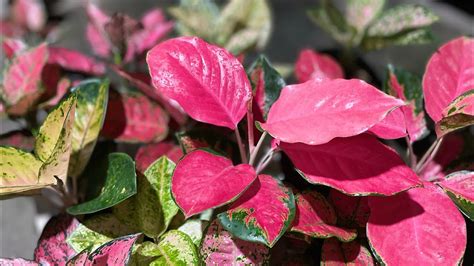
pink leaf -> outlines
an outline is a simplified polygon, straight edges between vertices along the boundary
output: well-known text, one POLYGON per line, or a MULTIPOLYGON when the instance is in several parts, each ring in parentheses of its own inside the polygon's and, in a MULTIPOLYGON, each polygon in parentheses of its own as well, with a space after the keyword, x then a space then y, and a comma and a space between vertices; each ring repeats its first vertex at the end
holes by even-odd
POLYGON ((108 138, 126 142, 150 142, 159 141, 165 138, 168 132, 168 125, 169 117, 158 105, 152 102, 145 96, 137 94, 135 95, 122 95, 110 92, 105 121, 101 133, 104 136, 108 138))
POLYGON ((210 225, 202 242, 200 253, 206 265, 261 265, 269 261, 270 253, 269 248, 262 244, 245 241, 237 238, 233 236, 223 228, 217 220, 214 220, 210 225))
POLYGON ((469 218, 474 221, 474 171, 459 171, 446 176, 446 178, 440 182, 436 183, 439 185, 446 191, 448 195, 457 205, 462 212, 469 218))
POLYGON ((396 109, 391 112, 381 121, 368 130, 370 132, 381 138, 386 139, 396 139, 404 137, 408 134, 407 133, 404 114, 402 110, 403 106, 400 108, 396 109))
POLYGON ((200 150, 195 150, 184 157, 177 165, 173 174, 172 181, 172 194, 177 204, 186 216, 189 217, 208 209, 218 207, 233 201, 245 191, 256 178, 255 170, 249 165, 243 163, 234 167, 229 159, 200 150))
POLYGON ((34 261, 27 260, 20 258, 8 259, 10 258, 0 258, 0 265, 5 266, 40 266, 40 264, 34 261))
POLYGON ((347 138, 337 138, 328 143, 320 145, 312 146, 299 143, 292 144, 283 142, 279 145, 289 157, 295 166, 307 181, 314 184, 320 184, 332 187, 341 191, 347 194, 356 195, 369 195, 373 194, 384 195, 392 195, 416 186, 420 185, 419 179, 416 175, 403 161, 395 151, 381 143, 374 137, 367 134, 363 134, 347 138))
POLYGON ((140 147, 135 157, 135 161, 137 170, 142 173, 147 169, 149 165, 162 156, 165 155, 176 164, 183 155, 181 148, 177 146, 170 142, 161 142, 159 143, 154 143, 146 145, 140 147))
POLYGON ((22 40, 18 39, 8 38, 4 38, 2 42, 2 46, 5 56, 10 59, 14 57, 15 56, 17 56, 27 49, 27 46, 22 40))
POLYGON ((344 226, 351 228, 356 228, 358 227, 365 228, 369 217, 370 211, 368 204, 368 197, 361 197, 349 196, 342 193, 336 190, 332 189, 329 194, 328 199, 331 203, 335 210, 338 218, 338 223, 344 226))
POLYGON ((15 22, 23 27, 25 27, 32 31, 39 31, 45 26, 47 17, 46 16, 46 11, 42 0, 15 0, 12 9, 12 15, 15 22))
POLYGON ((245 114, 247 102, 251 97, 251 88, 245 72, 239 61, 225 49, 209 44, 196 37, 181 37, 166 41, 154 47, 147 55, 147 61, 154 86, 166 96, 178 102, 185 112, 198 121, 234 129, 245 114))
POLYGON ((423 89, 425 101, 425 108, 431 118, 436 122, 441 120, 443 111, 456 97, 473 88, 474 84, 474 60, 471 58, 474 53, 474 38, 460 37, 449 42, 440 47, 436 53, 429 60, 423 79, 423 89))
POLYGON ((130 258, 133 244, 135 243, 140 234, 135 234, 121 237, 110 241, 104 244, 91 253, 88 257, 87 261, 84 265, 127 265, 130 258))
POLYGON ((347 243, 343 243, 334 238, 330 238, 325 240, 322 247, 321 261, 321 265, 328 266, 343 266, 347 265, 356 266, 371 266, 375 265, 374 260, 369 250, 356 241, 354 241, 347 243))
POLYGON ((0 145, 3 146, 11 146, 20 149, 30 151, 34 150, 33 149, 35 140, 34 138, 28 130, 24 130, 22 131, 14 131, 0 136, 0 145))
POLYGON ((337 217, 333 208, 327 200, 320 194, 311 190, 310 192, 304 192, 295 196, 297 211, 290 231, 297 232, 317 238, 326 238, 335 237, 345 242, 351 241, 356 238, 357 234, 355 230, 351 229, 346 229, 335 226, 337 221, 337 217))
POLYGON ((65 78, 61 78, 58 83, 57 86, 54 97, 50 99, 46 102, 42 103, 41 106, 48 107, 53 107, 57 105, 68 91, 71 86, 71 82, 69 79, 65 78))
POLYGON ((244 240, 263 243, 270 247, 272 247, 290 226, 295 214, 295 203, 293 194, 290 189, 284 186, 271 176, 267 175, 259 175, 257 179, 242 196, 231 205, 227 211, 218 215, 219 220, 225 229, 237 237, 244 240))
POLYGON ((110 53, 111 49, 110 41, 108 40, 106 35, 104 31, 104 26, 111 18, 104 13, 95 5, 89 3, 87 7, 87 13, 89 20, 86 30, 86 35, 87 39, 93 50, 97 55, 104 57, 108 57, 110 53))
POLYGON ((67 243, 66 240, 75 229, 79 223, 74 217, 66 214, 61 214, 54 217, 46 224, 34 253, 35 260, 39 263, 49 265, 65 265, 68 260, 73 257, 76 253, 67 243))
POLYGON ((317 53, 309 49, 305 49, 300 52, 297 60, 295 64, 295 74, 297 79, 299 83, 303 83, 307 81, 312 79, 319 80, 329 80, 341 78, 344 78, 344 74, 342 69, 335 59, 328 55, 320 53, 317 53))
POLYGON ((387 95, 361 80, 353 79, 349 80, 337 79, 324 82, 313 80, 300 84, 287 86, 283 89, 279 99, 274 103, 269 112, 267 122, 260 125, 263 129, 269 132, 273 137, 285 142, 293 143, 298 142, 314 145, 326 143, 336 137, 348 137, 362 133, 386 117, 388 113, 397 107, 404 105, 402 101, 387 95))
POLYGON ((48 57, 47 45, 44 43, 19 55, 13 62, 4 75, 3 86, 4 86, 2 94, 3 98, 7 103, 7 105, 14 105, 19 102, 23 98, 29 96, 36 98, 40 97, 40 92, 41 72, 45 64, 48 57))
POLYGON ((77 51, 59 47, 48 47, 49 55, 48 64, 56 64, 69 71, 77 72, 81 72, 86 74, 95 75, 101 75, 105 73, 105 66, 103 63, 96 61, 96 60, 77 51))
POLYGON ((391 197, 369 197, 369 204, 371 211, 367 227, 367 236, 373 249, 383 263, 389 265, 457 265, 462 259, 466 246, 466 225, 464 219, 450 199, 439 189, 430 183, 424 183, 425 187, 415 188, 391 197))

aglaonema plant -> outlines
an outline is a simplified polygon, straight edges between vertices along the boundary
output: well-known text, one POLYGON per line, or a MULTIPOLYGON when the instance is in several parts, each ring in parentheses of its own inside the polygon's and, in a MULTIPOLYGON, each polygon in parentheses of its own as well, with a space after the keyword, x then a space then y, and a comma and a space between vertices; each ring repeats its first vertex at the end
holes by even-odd
MULTIPOLYGON (((34 260, 0 259, 1 265, 259 265, 295 263, 310 265, 320 260, 321 265, 430 264, 452 265, 462 263, 467 240, 465 216, 473 220, 473 194, 472 134, 467 127, 474 123, 474 64, 469 58, 474 52, 474 39, 462 36, 445 44, 429 59, 423 78, 389 64, 384 84, 380 89, 360 79, 344 79, 344 70, 334 58, 308 50, 302 52, 295 65, 296 84, 288 85, 263 54, 246 69, 235 56, 251 46, 230 48, 238 21, 248 19, 249 24, 241 30, 250 34, 263 29, 246 13, 227 26, 218 23, 219 29, 201 37, 178 37, 155 44, 171 27, 157 10, 146 13, 139 22, 123 14, 107 15, 95 6, 87 5, 89 23, 86 34, 100 60, 48 44, 28 45, 16 39, 6 39, 2 44, 10 60, 2 84, 2 99, 7 115, 13 119, 27 118, 34 142, 23 141, 18 132, 2 140, 11 147, 0 147, 1 159, 0 196, 4 198, 51 192, 60 200, 60 212, 47 223, 34 252, 34 260), (432 146, 420 154, 414 144, 429 135, 431 120, 435 123, 432 146), (69 84, 60 86, 57 78, 52 90, 46 90, 53 66, 69 84), (137 71, 145 52, 149 75, 137 71), (95 78, 69 82, 70 72, 95 78), (49 113, 41 124, 32 117, 46 109, 49 113), (396 139, 405 149, 388 146, 396 139), (104 77, 107 66, 117 76, 104 77), (29 151, 19 149, 31 142, 29 151), (122 148, 133 147, 136 153, 122 148), (226 35, 218 37, 224 27, 226 35)), ((204 30, 185 15, 200 6, 192 1, 182 1, 182 6, 171 11, 179 20, 179 31, 183 33, 204 30)), ((222 20, 233 14, 239 1, 232 2, 220 12, 211 4, 196 14, 222 20)), ((252 1, 256 5, 267 8, 265 1, 252 1)), ((201 23, 213 21, 206 17, 201 23)))

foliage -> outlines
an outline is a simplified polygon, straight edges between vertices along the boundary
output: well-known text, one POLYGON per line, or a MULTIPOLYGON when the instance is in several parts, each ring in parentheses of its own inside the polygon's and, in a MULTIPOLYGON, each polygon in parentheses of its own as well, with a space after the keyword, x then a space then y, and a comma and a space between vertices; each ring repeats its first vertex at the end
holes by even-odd
MULTIPOLYGON (((2 30, 5 61, 0 92, 2 117, 14 121, 21 121, 26 127, 1 137, 0 192, 2 199, 48 192, 61 200, 59 214, 49 221, 41 236, 32 261, 20 259, 0 259, 0 265, 139 265, 266 264, 290 261, 314 264, 316 248, 322 265, 429 264, 458 265, 463 259, 467 243, 466 218, 473 220, 473 139, 468 127, 474 123, 473 72, 474 38, 462 37, 449 41, 432 54, 422 78, 397 66, 388 65, 386 78, 381 86, 357 78, 343 79, 347 70, 333 57, 307 49, 301 52, 294 67, 297 84, 289 84, 266 57, 261 55, 248 65, 237 58, 254 48, 261 49, 268 40, 272 23, 269 4, 266 0, 233 1, 221 7, 212 1, 181 0, 180 5, 168 9, 177 22, 168 21, 160 9, 149 10, 139 21, 121 12, 110 16, 91 3, 85 6, 89 19, 85 35, 98 58, 44 42, 36 43, 31 40, 47 38, 49 21, 42 2, 38 0, 15 0, 10 17, 2 30), (161 41, 174 27, 181 36, 161 41), (420 140, 433 143, 428 149, 414 146, 420 140)), ((377 49, 388 45, 418 43, 428 40, 428 26, 438 19, 430 10, 416 5, 398 6, 383 12, 383 0, 349 0, 344 15, 328 1, 310 12, 313 19, 347 48, 377 49)))

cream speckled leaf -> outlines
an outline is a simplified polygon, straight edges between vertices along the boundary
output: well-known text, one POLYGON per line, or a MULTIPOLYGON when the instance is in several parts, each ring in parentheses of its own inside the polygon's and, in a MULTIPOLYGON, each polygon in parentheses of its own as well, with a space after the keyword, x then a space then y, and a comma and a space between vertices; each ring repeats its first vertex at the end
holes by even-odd
POLYGON ((42 164, 42 162, 35 158, 32 154, 10 147, 0 147, 0 159, 1 157, 0 166, 1 170, 0 181, 0 195, 4 195, 17 192, 21 192, 42 187, 49 184, 45 184, 39 183, 38 176, 39 170, 42 164))
POLYGON ((347 3, 346 12, 346 17, 348 24, 352 26, 358 30, 358 32, 363 32, 368 25, 380 14, 382 10, 386 0, 348 0, 347 3))
POLYGON ((73 128, 72 133, 72 152, 69 167, 68 174, 73 177, 77 177, 81 174, 88 162, 96 143, 101 128, 104 120, 108 96, 108 88, 109 82, 106 80, 93 79, 82 82, 77 86, 73 90, 77 96, 77 103, 73 128))
POLYGON ((176 230, 178 230, 188 235, 196 246, 200 246, 199 245, 203 237, 203 233, 208 224, 208 222, 200 219, 189 219, 182 225, 176 230))
POLYGON ((190 237, 183 233, 176 230, 172 230, 163 235, 158 245, 160 252, 163 255, 149 265, 199 265, 200 263, 199 256, 195 246, 192 241, 190 237))

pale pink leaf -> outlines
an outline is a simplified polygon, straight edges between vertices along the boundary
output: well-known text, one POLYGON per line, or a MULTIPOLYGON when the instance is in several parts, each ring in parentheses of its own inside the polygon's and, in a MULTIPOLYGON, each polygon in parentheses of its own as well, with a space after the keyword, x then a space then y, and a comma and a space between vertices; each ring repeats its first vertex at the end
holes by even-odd
POLYGON ((295 74, 297 79, 299 83, 303 83, 307 81, 312 79, 321 80, 329 80, 333 79, 344 78, 344 74, 342 68, 334 58, 328 55, 321 53, 317 53, 309 49, 305 49, 300 52, 298 58, 295 64, 295 74))
POLYGON ((94 58, 85 55, 77 51, 71 50, 66 48, 58 47, 48 47, 49 54, 48 63, 51 64, 56 64, 60 66, 66 70, 74 72, 79 72, 92 75, 101 75, 105 73, 105 65, 101 62, 96 61, 94 58))
POLYGON ((443 110, 458 96, 474 87, 474 62, 473 58, 474 50, 474 39, 467 37, 461 37, 450 41, 439 48, 437 52, 433 54, 428 63, 426 69, 423 79, 423 88, 426 110, 430 117, 436 122, 441 121, 443 110))
POLYGON ((290 158, 294 165, 308 182, 315 184, 320 184, 332 187, 347 194, 356 195, 369 195, 373 194, 382 195, 392 195, 411 188, 420 185, 420 180, 416 175, 403 161, 395 151, 381 143, 373 136, 367 134, 363 134, 347 138, 337 138, 328 143, 320 145, 308 145, 300 143, 291 144, 282 142, 280 146, 290 158))
POLYGON ((269 248, 262 244, 245 241, 235 237, 224 229, 216 219, 209 226, 202 242, 200 251, 202 258, 207 265, 261 265, 269 261, 270 253, 269 248))
POLYGON ((246 73, 240 63, 234 56, 224 49, 207 43, 196 37, 181 37, 162 42, 147 53, 147 61, 153 84, 157 90, 161 91, 166 96, 178 102, 185 112, 198 121, 235 129, 238 122, 242 119, 246 112, 247 101, 251 98, 252 92, 246 73))
POLYGON ((462 260, 467 241, 465 220, 455 206, 442 190, 430 183, 424 183, 424 187, 415 188, 391 197, 369 197, 369 204, 371 212, 367 227, 367 236, 373 250, 380 261, 387 265, 458 265, 462 260))
POLYGON ((357 235, 356 231, 352 229, 347 229, 336 226, 337 219, 336 212, 327 200, 320 194, 314 191, 310 191, 296 194, 295 198, 297 210, 296 215, 291 228, 291 232, 297 232, 317 238, 327 238, 336 237, 342 241, 347 242, 354 240, 357 235))
POLYGON ((32 31, 39 31, 45 26, 47 18, 44 4, 42 0, 15 0, 12 9, 12 18, 15 22, 23 27, 25 27, 32 31))
POLYGON ((172 194, 177 204, 187 217, 197 214, 208 209, 218 207, 233 201, 243 193, 252 183, 257 178, 254 170, 250 165, 244 164, 233 166, 231 160, 202 150, 195 150, 187 155, 179 161, 174 171, 172 179, 172 194))
POLYGON ((5 266, 40 266, 40 264, 34 261, 27 260, 20 258, 12 258, 14 259, 6 258, 0 258, 0 265, 5 266))
POLYGON ((183 153, 180 147, 170 142, 161 142, 159 143, 153 143, 145 145, 140 147, 135 157, 135 161, 137 170, 142 173, 156 160, 162 156, 165 155, 176 164, 183 155, 183 153))
POLYGON ((406 136, 407 134, 405 119, 404 114, 402 110, 403 106, 400 108, 396 109, 391 112, 381 121, 368 130, 370 132, 381 138, 386 139, 396 139, 401 138, 406 136))
POLYGON ((100 56, 104 57, 108 57, 111 51, 111 47, 110 42, 107 38, 104 28, 105 24, 110 21, 110 17, 108 16, 94 4, 89 3, 87 6, 87 13, 89 20, 86 30, 86 36, 89 43, 95 53, 100 56))
POLYGON ((388 113, 398 107, 404 105, 403 101, 385 94, 374 87, 361 80, 354 79, 348 80, 337 79, 324 81, 311 80, 305 83, 287 86, 283 89, 279 99, 271 106, 266 123, 261 124, 262 128, 275 138, 285 142, 293 143, 300 142, 312 145, 323 144, 337 137, 347 137, 359 134, 367 130, 385 118, 388 113))

